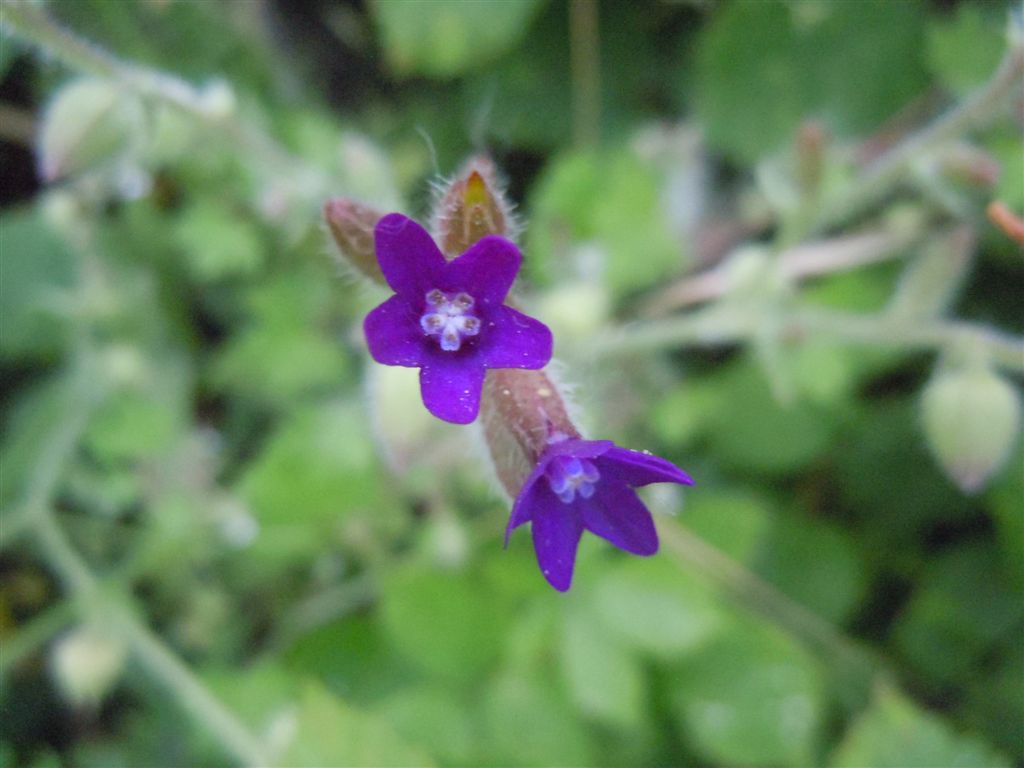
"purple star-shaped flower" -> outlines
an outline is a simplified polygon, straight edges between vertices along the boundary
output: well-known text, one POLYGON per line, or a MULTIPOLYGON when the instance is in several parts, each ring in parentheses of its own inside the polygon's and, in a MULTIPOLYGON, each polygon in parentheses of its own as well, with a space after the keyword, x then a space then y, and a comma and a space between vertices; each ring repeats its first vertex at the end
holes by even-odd
POLYGON ((559 591, 567 591, 571 585, 577 548, 584 529, 604 538, 619 548, 636 555, 649 556, 658 550, 658 539, 651 514, 632 488, 658 482, 693 485, 692 479, 672 463, 656 456, 615 446, 611 441, 594 441, 556 436, 549 444, 521 489, 515 502, 506 532, 506 545, 512 530, 527 522, 532 522, 532 535, 539 566, 547 581, 559 591))
POLYGON ((383 274, 396 294, 370 312, 363 323, 371 357, 381 364, 420 368, 421 395, 426 408, 438 418, 455 423, 470 423, 477 417, 486 368, 543 368, 551 358, 553 341, 550 330, 542 323, 502 304, 519 270, 522 256, 513 242, 498 236, 485 236, 463 254, 448 263, 426 230, 414 221, 400 214, 391 214, 379 220, 375 230, 376 255, 383 274))

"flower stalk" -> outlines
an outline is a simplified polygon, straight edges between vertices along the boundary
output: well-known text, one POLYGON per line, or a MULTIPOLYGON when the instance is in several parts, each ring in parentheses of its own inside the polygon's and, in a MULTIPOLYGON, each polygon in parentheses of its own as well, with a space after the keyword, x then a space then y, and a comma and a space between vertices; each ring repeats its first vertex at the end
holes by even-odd
POLYGON ((910 176, 919 159, 927 156, 940 146, 990 122, 1005 105, 1008 98, 1020 89, 1024 70, 1024 34, 1021 21, 1012 16, 1009 25, 1009 45, 1001 62, 989 81, 970 97, 956 105, 944 115, 891 149, 875 162, 853 183, 837 193, 833 199, 824 201, 821 210, 807 229, 808 235, 821 234, 858 216, 884 198, 910 176))

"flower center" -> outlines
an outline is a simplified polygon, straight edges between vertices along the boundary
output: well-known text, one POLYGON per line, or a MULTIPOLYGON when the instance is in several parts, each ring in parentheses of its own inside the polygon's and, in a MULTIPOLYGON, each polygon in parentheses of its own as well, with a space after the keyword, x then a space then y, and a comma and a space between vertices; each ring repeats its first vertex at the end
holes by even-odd
POLYGON ((475 336, 479 333, 481 322, 471 311, 475 303, 473 297, 463 291, 451 296, 437 289, 433 289, 425 296, 426 306, 425 311, 420 320, 421 327, 427 335, 438 337, 441 349, 448 351, 459 351, 464 338, 475 336))
POLYGON ((566 504, 571 503, 577 495, 586 500, 594 495, 596 484, 600 478, 600 474, 594 464, 590 461, 570 456, 559 456, 551 461, 545 474, 552 491, 566 504))

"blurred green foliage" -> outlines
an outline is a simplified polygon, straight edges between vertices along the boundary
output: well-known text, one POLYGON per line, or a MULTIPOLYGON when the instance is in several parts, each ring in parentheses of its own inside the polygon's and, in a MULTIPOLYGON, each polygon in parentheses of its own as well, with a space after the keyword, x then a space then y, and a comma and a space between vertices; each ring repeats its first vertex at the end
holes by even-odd
MULTIPOLYGON (((1024 761, 1024 566, 1024 456, 1018 439, 1006 464, 977 495, 965 495, 934 461, 922 431, 919 396, 931 376, 932 356, 862 340, 849 346, 815 327, 790 339, 765 321, 746 345, 700 336, 688 351, 594 351, 654 305, 660 290, 754 239, 773 260, 772 236, 802 227, 793 146, 808 118, 825 127, 827 184, 842 185, 870 153, 985 82, 1002 57, 1007 3, 777 1, 598 3, 598 38, 572 28, 566 4, 554 0, 322 3, 53 0, 52 16, 134 66, 154 67, 195 85, 196 103, 183 110, 99 73, 61 69, 14 32, 0 39, 1 102, 31 114, 43 137, 5 135, 5 157, 33 166, 54 159, 61 180, 14 190, 0 213, 0 364, 4 369, 0 653, 0 766, 220 765, 247 760, 202 692, 276 765, 650 765, 1009 766, 1024 761), (572 329, 558 344, 594 435, 663 454, 695 475, 695 489, 647 496, 730 565, 667 545, 656 558, 632 559, 590 536, 582 544, 573 591, 558 596, 543 583, 525 530, 501 549, 508 511, 468 430, 404 417, 418 392, 369 374, 358 327, 379 296, 329 259, 319 208, 331 194, 424 215, 428 180, 484 146, 493 150, 522 213, 525 299, 572 329), (109 682, 88 678, 107 648, 61 679, 54 660, 69 629, 110 609, 133 652, 109 682), (579 34, 600 52, 600 145, 571 146, 574 86, 569 39, 579 34), (38 519, 52 521, 100 586, 84 592, 74 586, 38 519), (181 668, 155 665, 136 628, 150 627, 181 668), (97 705, 78 708, 59 692, 90 684, 104 689, 97 705)), ((833 235, 914 222, 940 243, 954 221, 981 233, 962 270, 939 271, 945 286, 904 318, 933 319, 948 308, 1019 334, 1023 263, 981 214, 992 196, 1021 209, 1020 122, 1001 114, 995 125, 962 139, 1003 169, 987 188, 943 175, 941 157, 929 156, 899 185, 904 199, 833 235)), ((778 287, 758 278, 721 302, 728 320, 803 308, 881 316, 924 247, 920 236, 888 262, 778 287)))

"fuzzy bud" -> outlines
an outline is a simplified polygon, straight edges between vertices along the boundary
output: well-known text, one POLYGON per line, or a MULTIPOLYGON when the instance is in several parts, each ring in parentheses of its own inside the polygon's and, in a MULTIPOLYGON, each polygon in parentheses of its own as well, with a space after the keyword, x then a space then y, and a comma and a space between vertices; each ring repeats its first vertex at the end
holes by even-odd
POLYGON ((1019 430, 1021 405, 1018 394, 1010 383, 986 366, 974 365, 968 367, 946 370, 935 375, 925 388, 922 399, 923 426, 930 447, 943 469, 966 494, 980 491, 1006 461, 1013 447, 1019 430))
POLYGON ((487 156, 479 156, 470 160, 452 182, 442 192, 435 206, 432 223, 436 239, 447 258, 454 258, 466 251, 481 238, 491 234, 512 237, 510 207, 498 185, 494 165, 487 156))
POLYGON ((70 704, 77 706, 95 706, 101 701, 117 681, 123 669, 127 650, 124 641, 109 628, 90 624, 73 630, 58 641, 53 650, 52 661, 52 673, 59 688, 70 704))
POLYGON ((976 247, 976 240, 972 227, 964 225, 931 240, 908 264, 901 276, 898 286, 889 306, 890 313, 903 317, 927 317, 938 316, 950 306, 972 263, 976 247))
POLYGON ((344 264, 355 268, 361 275, 381 284, 385 281, 376 257, 374 241, 374 228, 384 214, 378 210, 345 198, 333 198, 324 204, 324 217, 333 240, 340 253, 340 261, 344 264))
POLYGON ((39 168, 42 180, 50 182, 117 161, 138 150, 146 131, 146 119, 142 105, 136 96, 112 81, 88 77, 71 83, 58 91, 46 110, 38 142, 39 168))

